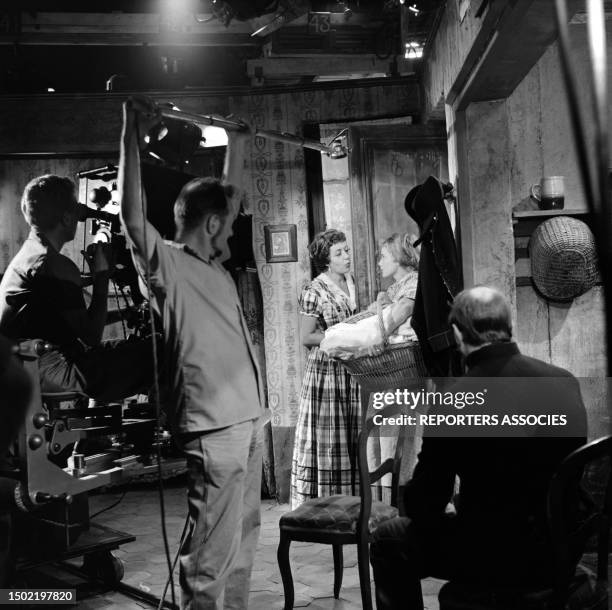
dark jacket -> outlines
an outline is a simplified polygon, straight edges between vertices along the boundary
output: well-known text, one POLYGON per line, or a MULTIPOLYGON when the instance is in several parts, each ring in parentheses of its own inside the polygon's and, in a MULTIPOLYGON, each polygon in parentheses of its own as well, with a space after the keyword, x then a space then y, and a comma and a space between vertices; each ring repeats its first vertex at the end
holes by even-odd
POLYGON ((407 212, 419 226, 421 247, 419 267, 419 278, 411 324, 417 335, 429 373, 433 376, 456 375, 460 373, 460 360, 454 348, 454 340, 448 317, 454 296, 462 289, 461 271, 452 229, 445 206, 443 188, 439 180, 431 176, 422 184, 411 190, 405 200, 405 207, 407 212))
MULTIPOLYGON (((501 343, 483 347, 469 355, 466 361, 468 374, 451 387, 451 391, 460 391, 479 378, 495 378, 507 396, 516 398, 515 408, 524 413, 547 413, 564 414, 574 423, 575 437, 492 438, 486 435, 480 438, 429 436, 426 432, 413 477, 406 486, 404 501, 407 515, 418 521, 427 522, 442 515, 454 492, 455 476, 460 478, 460 490, 457 505, 458 546, 467 565, 471 565, 470 558, 481 563, 486 556, 497 576, 506 570, 506 577, 539 578, 551 565, 546 519, 546 502, 548 486, 553 474, 563 459, 586 442, 586 414, 577 379, 567 371, 521 354, 515 343, 501 343), (521 392, 521 378, 525 379, 523 387, 528 386, 532 377, 555 378, 548 387, 556 389, 548 400, 521 392), (504 389, 504 378, 509 378, 504 389)), ((430 413, 440 411, 435 407, 430 407, 430 413)))

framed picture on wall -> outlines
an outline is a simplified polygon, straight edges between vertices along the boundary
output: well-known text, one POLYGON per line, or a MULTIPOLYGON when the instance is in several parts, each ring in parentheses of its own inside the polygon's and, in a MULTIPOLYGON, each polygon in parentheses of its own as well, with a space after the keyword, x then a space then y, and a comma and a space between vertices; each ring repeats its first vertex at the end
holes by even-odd
POLYGON ((297 261, 297 228, 295 224, 285 224, 281 225, 265 225, 264 230, 266 261, 270 263, 283 262, 293 262, 297 261))

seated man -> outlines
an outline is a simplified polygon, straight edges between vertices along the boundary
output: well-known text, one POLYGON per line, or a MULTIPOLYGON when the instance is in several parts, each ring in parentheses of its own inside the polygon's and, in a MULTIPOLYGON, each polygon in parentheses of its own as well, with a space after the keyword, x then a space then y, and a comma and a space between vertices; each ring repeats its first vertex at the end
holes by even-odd
POLYGON ((522 355, 512 339, 510 307, 499 291, 485 287, 478 287, 458 293, 449 317, 460 350, 464 356, 468 371, 450 390, 457 392, 477 382, 476 378, 495 378, 495 384, 511 404, 520 395, 520 412, 565 414, 574 427, 567 436, 529 436, 472 438, 426 433, 413 476, 406 487, 404 501, 407 516, 390 520, 377 529, 371 551, 378 609, 423 609, 420 579, 428 575, 483 587, 551 585, 552 553, 547 533, 546 500, 549 481, 563 459, 586 442, 586 416, 578 382, 568 371, 522 355), (546 383, 545 379, 534 382, 533 378, 556 378, 554 385, 564 389, 547 400, 545 392, 536 392, 537 396, 525 391, 536 383, 546 383), (461 483, 456 515, 445 514, 445 510, 453 495, 456 475, 461 483))
POLYGON ((107 303, 110 268, 104 246, 98 243, 89 262, 93 278, 93 292, 89 308, 85 303, 80 272, 76 264, 60 252, 63 246, 74 239, 80 215, 73 182, 69 179, 53 175, 44 175, 31 180, 24 189, 20 207, 32 232, 9 265, 0 283, 0 332, 14 340, 40 338, 58 347, 39 358, 42 392, 80 391, 100 400, 118 400, 148 389, 152 375, 152 361, 149 343, 145 340, 101 342, 107 315, 107 303))

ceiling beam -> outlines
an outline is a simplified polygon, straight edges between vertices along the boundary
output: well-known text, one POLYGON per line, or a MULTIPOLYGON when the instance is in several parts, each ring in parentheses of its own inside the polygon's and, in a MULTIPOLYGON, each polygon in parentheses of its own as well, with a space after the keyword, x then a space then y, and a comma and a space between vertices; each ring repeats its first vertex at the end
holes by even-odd
MULTIPOLYGON (((251 38, 252 34, 261 27, 274 21, 275 14, 266 15, 249 21, 232 20, 227 27, 211 14, 196 14, 178 11, 166 13, 125 13, 23 12, 15 16, 0 12, 0 44, 45 45, 92 45, 131 46, 135 45, 198 46, 258 46, 263 42, 261 38, 251 38)), ((334 31, 355 27, 370 30, 380 27, 381 19, 370 13, 353 12, 350 16, 340 13, 325 13, 328 26, 334 31)), ((288 13, 283 16, 283 21, 272 27, 267 32, 281 27, 289 33, 293 27, 303 27, 309 25, 309 16, 305 14, 293 18, 293 13, 288 13)))
MULTIPOLYGON (((492 31, 480 31, 479 38, 489 38, 485 50, 476 57, 469 77, 463 83, 459 77, 445 101, 450 104, 457 103, 460 109, 474 102, 507 98, 520 83, 550 46, 557 38, 554 1, 550 0, 518 0, 506 5, 492 31)), ((568 16, 570 17, 583 5, 583 0, 568 0, 568 16)), ((479 46, 475 43, 472 48, 476 50, 479 46)))
POLYGON ((8 36, 0 34, 0 45, 55 46, 153 46, 178 47, 254 47, 259 46, 257 41, 248 36, 232 34, 210 34, 204 38, 200 36, 165 36, 141 34, 81 34, 77 35, 59 34, 48 34, 24 35, 17 37, 13 35, 8 36))
POLYGON ((13 21, 7 18, 0 19, 0 44, 41 45, 98 45, 125 46, 142 45, 165 46, 256 46, 259 42, 251 38, 251 27, 249 23, 234 21, 227 27, 214 18, 207 22, 211 15, 203 15, 185 14, 167 15, 160 13, 41 13, 22 13, 18 19, 13 21))
POLYGON ((318 54, 292 57, 271 57, 249 60, 247 62, 247 75, 260 85, 262 81, 291 77, 296 78, 308 76, 328 76, 358 74, 381 74, 390 75, 394 73, 403 74, 414 74, 413 62, 398 58, 396 63, 392 58, 384 60, 378 59, 374 54, 354 55, 325 55, 318 54))

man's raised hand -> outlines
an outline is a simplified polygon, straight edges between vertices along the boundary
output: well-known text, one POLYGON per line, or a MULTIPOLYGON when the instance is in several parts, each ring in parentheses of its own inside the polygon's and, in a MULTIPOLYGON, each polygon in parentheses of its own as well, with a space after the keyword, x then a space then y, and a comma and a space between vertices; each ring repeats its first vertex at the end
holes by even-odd
POLYGON ((162 118, 160 107, 152 99, 142 96, 131 96, 123 103, 123 118, 125 128, 131 127, 136 128, 140 141, 146 135, 157 125, 161 122, 162 118))

